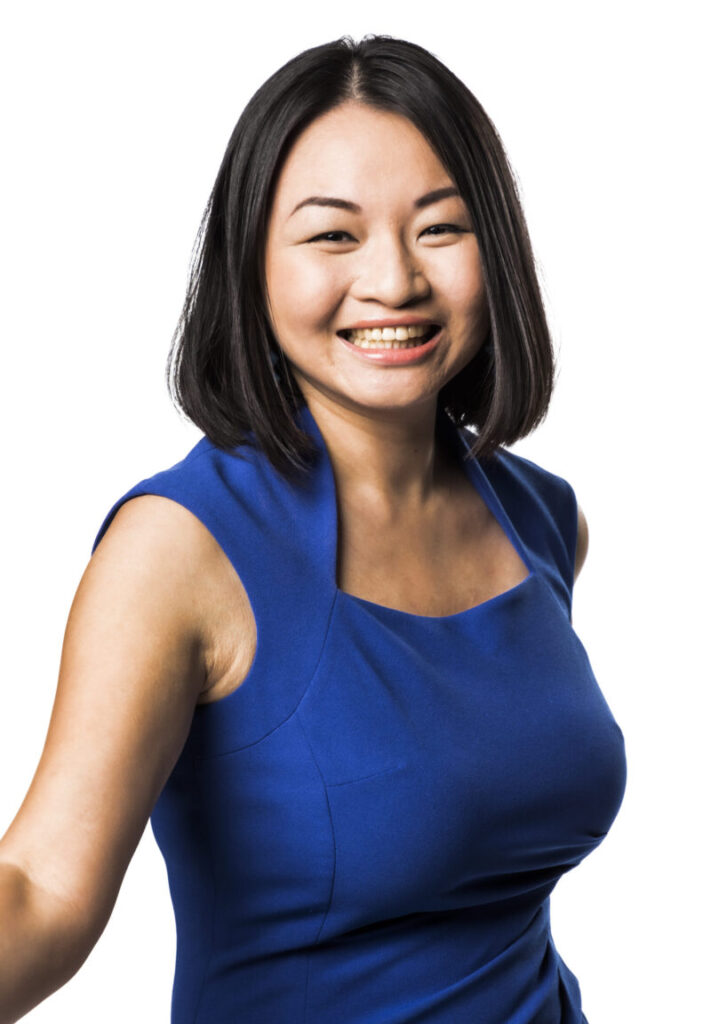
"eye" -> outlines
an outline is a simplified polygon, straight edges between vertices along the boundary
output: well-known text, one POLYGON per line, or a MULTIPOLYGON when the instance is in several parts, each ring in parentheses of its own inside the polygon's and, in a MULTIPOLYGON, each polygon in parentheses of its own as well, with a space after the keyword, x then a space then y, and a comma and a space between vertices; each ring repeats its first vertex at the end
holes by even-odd
POLYGON ((463 229, 455 225, 449 224, 439 224, 430 227, 423 232, 425 234, 438 228, 441 228, 451 232, 458 233, 463 233, 463 229))
POLYGON ((322 240, 329 241, 335 241, 337 242, 343 240, 340 238, 335 238, 332 236, 344 236, 351 237, 347 232, 341 231, 329 231, 316 236, 308 241, 313 242, 322 240))

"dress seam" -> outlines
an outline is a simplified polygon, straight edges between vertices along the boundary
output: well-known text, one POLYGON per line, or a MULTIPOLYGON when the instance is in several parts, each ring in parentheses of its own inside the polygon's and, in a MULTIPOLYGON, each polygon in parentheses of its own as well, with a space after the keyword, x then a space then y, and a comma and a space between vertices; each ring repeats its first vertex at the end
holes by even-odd
MULTIPOLYGON (((208 859, 210 867, 210 878, 212 894, 210 920, 210 938, 204 965, 203 974, 198 991, 194 1017, 195 1024, 199 1024, 206 987, 206 983, 215 948, 214 940, 215 936, 216 902, 216 896, 217 890, 215 874, 215 861, 213 848, 212 833, 209 825, 209 821, 205 820, 203 812, 205 805, 205 801, 201 799, 200 804, 208 846, 208 859)), ((193 774, 198 786, 198 791, 202 793, 202 783, 197 763, 197 759, 193 756, 192 761, 193 774)))
MULTIPOLYGON (((320 925, 313 944, 318 946, 320 942, 320 937, 331 910, 335 885, 337 850, 335 838, 335 832, 329 798, 328 787, 324 779, 316 756, 300 717, 298 714, 296 720, 307 745, 314 765, 321 781, 324 796, 328 813, 332 844, 332 873, 328 900, 322 916, 320 925)), ((306 975, 304 987, 304 1000, 302 1024, 308 1024, 308 1002, 310 975, 313 956, 313 947, 308 952, 306 967, 306 975)))
MULTIPOLYGON (((332 619, 337 597, 337 592, 335 592, 330 606, 319 652, 304 689, 294 706, 283 719, 269 729, 264 735, 249 743, 223 750, 218 753, 205 755, 193 754, 195 762, 215 762, 224 757, 228 757, 236 753, 255 747, 266 740, 274 733, 284 726, 298 711, 300 706, 312 684, 318 672, 331 628, 332 619)), ((219 699, 214 705, 219 707, 219 699)))

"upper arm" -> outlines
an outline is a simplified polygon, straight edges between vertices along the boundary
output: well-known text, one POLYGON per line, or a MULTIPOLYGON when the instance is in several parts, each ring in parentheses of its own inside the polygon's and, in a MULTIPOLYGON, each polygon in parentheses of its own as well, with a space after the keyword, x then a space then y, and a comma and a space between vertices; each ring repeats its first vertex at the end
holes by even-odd
POLYGON ((582 568, 587 554, 589 541, 588 525, 586 519, 580 506, 578 504, 578 522, 576 552, 575 557, 574 580, 576 580, 582 568))
POLYGON ((202 545, 205 531, 184 507, 157 495, 141 495, 122 504, 84 571, 70 609, 62 647, 57 688, 46 740, 36 772, 20 809, 0 843, 0 857, 19 866, 38 887, 64 903, 74 922, 82 920, 93 943, 106 925, 127 868, 154 806, 187 738, 194 708, 205 678, 202 626, 199 607, 202 545))

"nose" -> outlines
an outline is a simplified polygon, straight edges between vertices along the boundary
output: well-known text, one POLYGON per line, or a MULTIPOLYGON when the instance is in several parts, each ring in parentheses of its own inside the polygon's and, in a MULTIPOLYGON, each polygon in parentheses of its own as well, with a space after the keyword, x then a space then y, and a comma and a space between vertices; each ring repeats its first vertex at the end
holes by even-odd
POLYGON ((407 248, 400 239, 392 236, 372 240, 361 250, 359 264, 351 289, 353 297, 362 301, 374 300, 385 306, 393 308, 428 296, 430 288, 426 275, 416 258, 407 248))

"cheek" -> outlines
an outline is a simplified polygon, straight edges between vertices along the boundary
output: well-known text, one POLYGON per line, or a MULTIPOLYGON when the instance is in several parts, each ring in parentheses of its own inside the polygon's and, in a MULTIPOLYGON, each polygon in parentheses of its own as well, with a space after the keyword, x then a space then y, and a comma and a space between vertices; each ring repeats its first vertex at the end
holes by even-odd
POLYGON ((476 244, 469 246, 452 247, 447 253, 447 259, 438 262, 436 277, 436 288, 445 299, 455 315, 477 315, 486 303, 486 298, 481 265, 476 244))
POLYGON ((341 300, 345 286, 342 275, 332 261, 328 262, 313 258, 304 258, 303 255, 278 254, 267 263, 267 286, 278 332, 283 331, 285 335, 328 324, 333 318, 334 310, 341 300))

